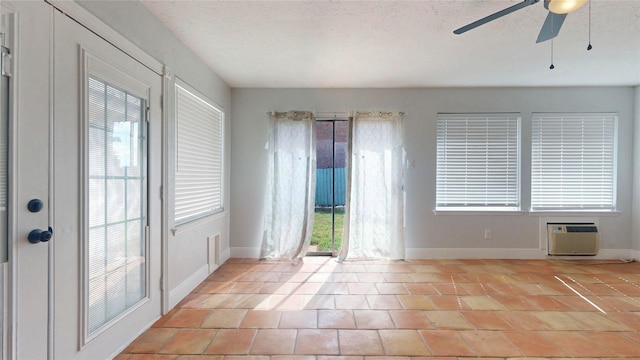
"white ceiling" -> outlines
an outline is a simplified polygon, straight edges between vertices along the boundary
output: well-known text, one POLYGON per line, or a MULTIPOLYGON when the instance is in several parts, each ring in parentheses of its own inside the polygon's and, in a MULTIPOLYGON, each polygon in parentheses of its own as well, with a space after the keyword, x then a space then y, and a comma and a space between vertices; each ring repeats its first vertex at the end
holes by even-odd
POLYGON ((286 87, 303 88, 364 87, 368 88, 407 87, 544 86, 640 85, 640 0, 592 0, 591 41, 594 49, 587 52, 589 13, 589 4, 568 15, 559 35, 554 41, 554 70, 550 70, 551 42, 536 44, 535 40, 547 14, 542 1, 461 35, 453 35, 454 29, 517 3, 522 0, 324 1, 157 1, 142 0, 143 4, 154 14, 225 81, 232 87, 286 87))

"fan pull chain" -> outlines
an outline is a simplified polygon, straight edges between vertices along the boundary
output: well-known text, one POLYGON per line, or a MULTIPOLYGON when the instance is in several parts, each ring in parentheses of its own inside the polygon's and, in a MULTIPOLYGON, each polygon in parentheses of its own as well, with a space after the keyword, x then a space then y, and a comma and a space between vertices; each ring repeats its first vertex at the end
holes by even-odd
POLYGON ((587 51, 593 49, 593 46, 591 46, 591 1, 594 1, 592 0, 590 1, 589 2, 589 46, 587 46, 587 51))
POLYGON ((549 68, 549 69, 553 70, 555 67, 553 63, 553 38, 551 41, 551 64, 549 68))
MULTIPOLYGON (((553 45, 554 41, 552 37, 551 42, 551 64, 549 68, 549 69, 553 70, 555 67, 553 63, 553 45)), ((552 28, 554 28, 554 16, 553 18, 552 16, 551 21, 552 28)))

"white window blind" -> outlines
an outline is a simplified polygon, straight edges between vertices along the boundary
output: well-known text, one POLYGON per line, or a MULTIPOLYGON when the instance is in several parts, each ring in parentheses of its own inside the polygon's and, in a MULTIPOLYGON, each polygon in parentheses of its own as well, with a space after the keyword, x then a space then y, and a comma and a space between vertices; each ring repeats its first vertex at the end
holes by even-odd
POLYGON ((532 210, 586 210, 615 211, 615 159, 617 114, 593 113, 595 114, 533 114, 532 121, 532 177, 531 192, 532 210))
POLYGON ((518 114, 438 114, 437 123, 437 176, 436 209, 459 210, 519 210, 519 136, 520 118, 518 114))
POLYGON ((145 233, 146 219, 146 155, 145 100, 92 75, 88 80, 88 102, 87 173, 88 177, 87 200, 88 217, 87 260, 84 267, 87 275, 87 330, 92 334, 147 297, 147 245, 145 233))
POLYGON ((223 129, 224 113, 220 110, 205 100, 180 86, 176 84, 176 165, 175 188, 175 210, 174 217, 175 225, 179 225, 223 210, 223 129))

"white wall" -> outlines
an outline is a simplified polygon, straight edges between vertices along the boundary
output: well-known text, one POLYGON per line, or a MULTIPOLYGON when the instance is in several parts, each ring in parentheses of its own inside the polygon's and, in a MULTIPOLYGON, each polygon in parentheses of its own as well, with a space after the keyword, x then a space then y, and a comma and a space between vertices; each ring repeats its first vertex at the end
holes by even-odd
POLYGON ((634 100, 634 112, 633 116, 634 120, 633 136, 634 140, 633 159, 634 176, 633 179, 633 214, 632 218, 633 230, 633 234, 631 243, 631 247, 635 252, 635 259, 640 261, 640 86, 635 87, 634 100))
MULTIPOLYGON (((229 236, 230 180, 230 159, 229 155, 231 127, 231 94, 228 85, 210 69, 147 10, 139 1, 76 1, 83 7, 157 60, 169 67, 177 77, 223 108, 225 115, 225 144, 226 148, 225 171, 225 200, 224 204, 225 212, 183 228, 174 235, 168 232, 168 280, 170 295, 169 302, 172 307, 202 281, 209 271, 207 237, 220 233, 222 260, 227 259, 229 252, 228 240, 229 236)), ((169 151, 174 151, 171 145, 169 151)))
POLYGON ((522 202, 524 211, 529 209, 531 120, 531 112, 619 112, 619 137, 617 198, 619 215, 599 216, 602 241, 601 246, 607 256, 628 256, 631 248, 632 145, 634 89, 630 87, 608 87, 604 88, 485 88, 433 89, 232 89, 232 135, 231 204, 234 215, 231 219, 231 256, 256 256, 261 240, 267 154, 265 148, 267 129, 266 110, 312 110, 320 112, 357 110, 399 110, 405 112, 405 145, 408 159, 415 159, 415 168, 406 170, 406 244, 409 256, 435 257, 540 257, 542 253, 539 249, 539 216, 527 214, 497 216, 491 215, 434 215, 436 167, 436 116, 438 112, 521 112, 523 121, 522 146, 522 202), (484 231, 487 227, 493 229, 493 240, 484 240, 484 231))

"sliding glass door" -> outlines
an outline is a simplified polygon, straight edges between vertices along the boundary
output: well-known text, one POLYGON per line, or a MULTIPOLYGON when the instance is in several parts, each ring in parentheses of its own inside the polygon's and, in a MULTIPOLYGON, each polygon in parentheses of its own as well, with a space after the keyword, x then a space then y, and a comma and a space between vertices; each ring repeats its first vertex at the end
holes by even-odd
POLYGON ((314 225, 311 243, 307 255, 327 255, 332 256, 337 254, 341 248, 343 231, 346 200, 346 181, 348 152, 349 124, 348 120, 326 120, 316 119, 316 156, 317 162, 314 225))

